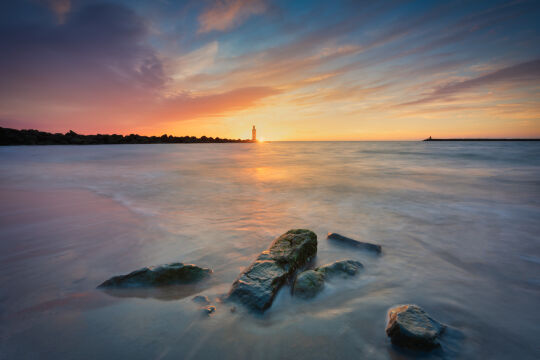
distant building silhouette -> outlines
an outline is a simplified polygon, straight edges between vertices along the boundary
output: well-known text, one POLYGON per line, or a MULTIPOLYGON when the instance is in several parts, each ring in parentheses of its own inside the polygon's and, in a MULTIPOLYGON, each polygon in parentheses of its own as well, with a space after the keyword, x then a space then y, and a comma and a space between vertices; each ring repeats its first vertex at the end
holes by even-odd
POLYGON ((256 141, 257 140, 256 137, 256 129, 254 125, 253 124, 252 133, 252 141, 256 141))

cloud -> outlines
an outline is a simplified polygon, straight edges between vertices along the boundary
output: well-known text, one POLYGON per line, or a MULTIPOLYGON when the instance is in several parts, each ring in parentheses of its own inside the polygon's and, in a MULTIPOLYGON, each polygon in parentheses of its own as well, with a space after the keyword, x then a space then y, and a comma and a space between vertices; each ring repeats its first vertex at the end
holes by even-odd
POLYGON ((218 52, 219 46, 217 41, 213 41, 187 54, 178 57, 174 57, 167 62, 167 69, 173 79, 179 79, 198 74, 211 67, 214 63, 218 52))
POLYGON ((0 86, 1 101, 24 99, 40 101, 65 102, 92 105, 102 101, 109 102, 113 99, 120 104, 125 100, 129 101, 143 97, 155 92, 164 86, 167 80, 162 63, 157 54, 146 42, 148 27, 144 20, 131 10, 120 5, 102 4, 85 7, 80 11, 71 14, 64 24, 41 22, 29 26, 6 25, 0 33, 0 76, 3 82, 0 86))
POLYGON ((266 11, 266 5, 264 1, 260 0, 217 0, 198 17, 200 25, 198 31, 200 33, 205 33, 216 30, 217 31, 224 31, 239 25, 252 15, 260 14, 266 11))
POLYGON ((0 117, 9 125, 29 126, 52 131, 63 131, 68 128, 78 129, 82 131, 132 131, 141 126, 152 126, 156 124, 222 115, 256 106, 259 100, 280 93, 275 87, 242 85, 195 92, 186 91, 176 83, 179 78, 202 72, 213 65, 218 49, 218 43, 214 41, 184 55, 166 57, 157 51, 149 44, 150 26, 145 19, 127 7, 111 4, 90 5, 69 13, 64 23, 59 23, 50 18, 34 22, 31 26, 0 22, 0 51, 3 55, 0 59, 0 117))
POLYGON ((540 59, 530 61, 521 63, 512 66, 506 67, 494 72, 474 78, 462 81, 449 83, 433 90, 432 93, 418 100, 401 104, 402 106, 409 105, 415 105, 427 103, 453 96, 465 91, 480 87, 493 85, 499 83, 533 83, 540 80, 540 59))
POLYGON ((172 121, 187 120, 201 117, 220 116, 233 111, 242 110, 253 106, 261 99, 274 95, 279 94, 279 90, 269 87, 260 86, 252 87, 240 88, 221 93, 198 96, 194 96, 190 94, 182 94, 173 98, 169 99, 159 107, 159 117, 167 121, 172 121))

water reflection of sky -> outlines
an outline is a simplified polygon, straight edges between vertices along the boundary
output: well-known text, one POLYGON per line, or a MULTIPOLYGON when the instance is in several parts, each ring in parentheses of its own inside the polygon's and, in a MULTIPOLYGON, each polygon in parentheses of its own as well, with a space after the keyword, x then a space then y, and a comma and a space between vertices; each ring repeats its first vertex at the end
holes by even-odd
POLYGON ((198 358, 320 358, 399 358, 406 355, 389 346, 383 330, 387 307, 402 303, 415 302, 454 328, 443 341, 444 352, 431 357, 533 358, 539 353, 533 344, 540 315, 535 306, 540 299, 538 263, 540 252, 538 241, 540 150, 537 144, 435 144, 413 143, 294 143, 63 147, 1 148, 0 267, 2 352, 8 358, 198 358), (307 302, 291 298, 289 287, 280 292, 273 307, 261 318, 238 311, 232 315, 227 305, 216 302, 240 272, 276 236, 293 227, 311 228, 319 237, 317 265, 344 258, 359 259, 366 269, 353 281, 331 283, 315 301, 307 302), (107 294, 94 288, 111 275, 170 261, 192 262, 215 269, 213 280, 196 289, 163 289, 133 293, 107 294), (382 258, 327 243, 325 234, 331 231, 383 245, 382 258), (199 292, 210 297, 219 309, 210 319, 204 318, 189 297, 199 292))

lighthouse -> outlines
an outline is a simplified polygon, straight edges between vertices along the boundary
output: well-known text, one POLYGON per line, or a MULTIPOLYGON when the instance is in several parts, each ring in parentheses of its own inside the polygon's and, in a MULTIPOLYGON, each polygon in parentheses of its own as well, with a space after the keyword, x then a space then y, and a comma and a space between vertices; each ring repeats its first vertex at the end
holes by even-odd
POLYGON ((257 141, 256 136, 256 129, 254 125, 253 124, 252 133, 252 141, 257 141))

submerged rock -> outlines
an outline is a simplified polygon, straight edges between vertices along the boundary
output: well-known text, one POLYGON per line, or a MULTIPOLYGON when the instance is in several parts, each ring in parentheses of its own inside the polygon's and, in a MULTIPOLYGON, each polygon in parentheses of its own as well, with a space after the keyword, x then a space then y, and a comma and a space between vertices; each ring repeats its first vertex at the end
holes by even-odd
POLYGON ((356 275, 363 266, 360 262, 353 260, 341 260, 333 263, 324 265, 313 270, 308 270, 301 273, 297 276, 294 286, 293 294, 304 299, 311 298, 317 295, 324 287, 324 282, 328 279, 335 276, 344 277, 350 277, 356 275))
POLYGON ((98 288, 122 287, 124 288, 162 286, 176 284, 191 284, 201 280, 207 277, 212 273, 211 269, 199 267, 191 264, 172 263, 153 267, 146 267, 132 272, 126 275, 115 276, 107 280, 98 286, 98 288))
POLYGON ((388 311, 388 322, 386 328, 386 333, 390 338, 392 343, 399 346, 415 349, 429 350, 440 346, 438 339, 445 329, 446 326, 431 318, 423 309, 416 305, 403 305, 392 308, 388 311))
POLYGON ((200 295, 193 297, 192 301, 199 304, 205 305, 209 305, 210 303, 210 301, 208 297, 206 296, 205 296, 200 295))
POLYGON ((214 306, 207 306, 202 309, 203 313, 209 316, 210 315, 216 311, 216 307, 214 306))
POLYGON ((327 237, 329 240, 333 240, 338 242, 359 248, 368 250, 373 251, 380 254, 382 250, 381 246, 380 245, 363 242, 352 239, 341 235, 336 233, 328 233, 327 237))
POLYGON ((363 264, 358 261, 354 260, 341 260, 330 264, 327 264, 317 268, 315 271, 319 272, 326 277, 339 276, 345 277, 352 276, 356 275, 359 270, 363 268, 363 264))
POLYGON ((324 275, 318 271, 312 270, 308 270, 303 272, 298 275, 295 281, 293 294, 296 296, 307 299, 307 298, 311 298, 318 294, 323 289, 324 285, 324 275))
POLYGON ((309 230, 303 229, 290 230, 273 241, 268 250, 263 251, 251 265, 244 271, 240 275, 233 284, 228 296, 228 299, 239 301, 251 309, 257 311, 262 312, 270 307, 276 294, 289 277, 316 255, 317 249, 317 237, 315 233, 309 230))

